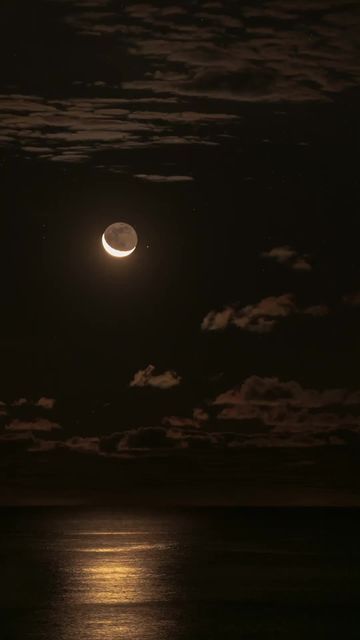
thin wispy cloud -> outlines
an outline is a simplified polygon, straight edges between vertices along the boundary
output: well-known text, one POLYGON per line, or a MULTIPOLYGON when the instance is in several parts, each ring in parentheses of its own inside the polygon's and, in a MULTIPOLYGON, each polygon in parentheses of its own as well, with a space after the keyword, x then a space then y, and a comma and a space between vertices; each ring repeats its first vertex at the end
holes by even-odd
MULTIPOLYGON (((218 145, 217 129, 225 119, 234 120, 235 116, 231 115, 201 112, 173 112, 140 111, 135 99, 131 102, 135 109, 125 108, 123 100, 115 98, 73 98, 57 100, 46 100, 39 96, 13 95, 0 95, 0 114, 1 118, 0 143, 4 146, 18 145, 25 155, 39 160, 75 164, 85 162, 97 153, 124 150, 152 148, 165 145, 218 145), (194 135, 193 126, 195 122, 199 125, 209 123, 213 130, 194 135), (181 133, 178 129, 181 122, 181 133)), ((175 175, 174 180, 192 180, 190 176, 175 175)), ((148 174, 154 176, 159 174, 148 174)))
MULTIPOLYGON (((106 65, 106 77, 97 69, 94 78, 74 76, 69 68, 69 86, 74 88, 75 95, 66 99, 46 99, 42 96, 17 93, 3 94, 0 99, 1 132, 0 145, 20 147, 27 157, 67 164, 82 164, 98 152, 152 148, 157 146, 182 144, 215 146, 223 143, 221 128, 237 124, 231 103, 279 103, 330 102, 340 93, 356 87, 360 80, 357 45, 360 20, 355 20, 356 7, 338 0, 324 0, 320 5, 305 1, 291 5, 284 0, 265 0, 261 6, 199 2, 196 6, 176 4, 166 7, 158 3, 115 4, 104 0, 80 0, 73 4, 59 0, 48 0, 63 5, 65 27, 81 41, 93 42, 94 50, 104 43, 111 48, 121 36, 124 56, 135 64, 129 64, 126 79, 119 77, 120 60, 115 59, 112 73, 106 65), (202 103, 202 109, 194 110, 194 100, 202 103), (218 110, 219 99, 225 107, 218 110), (160 110, 148 110, 151 104, 160 110)), ((311 268, 306 256, 293 261, 293 269, 305 271, 311 268)), ((115 58, 120 55, 116 47, 115 58)))
POLYGON ((191 182, 195 179, 191 176, 179 175, 171 175, 163 176, 165 175, 147 174, 136 174, 135 177, 145 182, 162 183, 172 183, 191 182))
POLYGON ((34 420, 23 420, 16 418, 4 426, 7 431, 18 432, 44 431, 46 432, 61 429, 60 425, 47 419, 43 418, 38 418, 34 420))

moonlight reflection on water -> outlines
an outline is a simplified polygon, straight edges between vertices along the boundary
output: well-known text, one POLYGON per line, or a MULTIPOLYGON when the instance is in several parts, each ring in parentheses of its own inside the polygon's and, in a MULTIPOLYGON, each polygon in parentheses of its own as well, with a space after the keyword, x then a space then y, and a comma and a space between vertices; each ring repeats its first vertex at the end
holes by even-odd
POLYGON ((103 530, 99 530, 98 522, 93 532, 89 526, 85 532, 73 531, 66 536, 66 545, 64 549, 64 589, 66 596, 63 602, 66 608, 66 616, 57 614, 58 618, 66 620, 66 633, 71 633, 71 637, 83 638, 87 640, 98 640, 99 638, 128 640, 138 638, 151 640, 157 638, 170 638, 173 624, 170 620, 161 623, 162 614, 158 609, 157 602, 165 602, 173 596, 173 585, 168 584, 165 568, 171 561, 171 556, 174 546, 167 538, 167 532, 159 530, 159 526, 149 527, 149 522, 139 522, 140 526, 135 529, 129 522, 125 522, 123 531, 117 531, 119 523, 107 521, 103 530), (108 530, 112 523, 114 531, 108 530))
POLYGON ((300 640, 320 637, 358 639, 358 595, 360 587, 360 555, 358 549, 360 530, 360 514, 353 511, 338 513, 319 510, 217 510, 141 513, 135 514, 101 510, 15 510, 0 519, 0 594, 2 638, 16 640, 165 640, 237 640, 241 637, 259 639, 272 638, 300 640))

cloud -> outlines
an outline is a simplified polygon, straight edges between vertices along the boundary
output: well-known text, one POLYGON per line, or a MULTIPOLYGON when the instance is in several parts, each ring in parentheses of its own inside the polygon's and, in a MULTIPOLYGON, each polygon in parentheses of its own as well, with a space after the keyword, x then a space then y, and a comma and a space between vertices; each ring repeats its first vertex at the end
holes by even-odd
POLYGON ((32 433, 28 431, 23 431, 25 432, 1 432, 0 435, 0 442, 25 441, 28 442, 30 441, 33 442, 34 438, 33 434, 32 433))
POLYGON ((47 432, 58 429, 61 429, 60 425, 47 419, 42 418, 38 418, 38 419, 31 421, 16 419, 13 420, 8 424, 4 427, 8 431, 18 431, 22 432, 27 431, 42 431, 47 432))
POLYGON ((56 162, 72 163, 77 164, 87 160, 88 159, 88 155, 84 153, 68 152, 63 152, 58 155, 51 158, 51 161, 56 162))
POLYGON ((315 317, 322 317, 327 316, 330 312, 330 308, 326 305, 314 305, 304 309, 303 312, 305 315, 309 315, 315 317))
MULTIPOLYGON (((251 448, 262 449, 266 448, 273 449, 312 448, 316 447, 341 446, 348 444, 349 438, 348 432, 345 429, 341 438, 335 430, 332 434, 316 433, 311 434, 307 433, 296 433, 286 432, 278 434, 271 434, 271 437, 258 435, 247 435, 240 438, 235 435, 234 439, 229 444, 229 448, 251 448)), ((359 444, 359 439, 354 433, 352 441, 353 444, 359 444)))
POLYGON ((32 406, 50 410, 54 407, 56 401, 52 398, 41 396, 39 400, 35 402, 34 400, 23 397, 14 400, 11 404, 12 407, 32 406))
POLYGON ((63 442, 55 440, 46 440, 38 438, 34 438, 30 443, 30 445, 27 449, 29 453, 45 453, 66 448, 63 442))
POLYGON ((346 396, 345 401, 344 399, 345 404, 352 405, 360 405, 360 390, 355 391, 351 392, 346 396))
POLYGON ((360 291, 356 291, 345 295, 343 298, 344 303, 349 306, 353 307, 357 307, 360 306, 360 291))
MULTIPOLYGON (((148 79, 129 80, 125 87, 149 92, 241 101, 284 102, 329 101, 333 94, 357 85, 360 74, 355 43, 359 35, 357 12, 353 4, 346 5, 340 0, 325 0, 321 5, 298 3, 292 5, 276 0, 267 0, 260 8, 227 4, 221 8, 212 3, 207 3, 206 11, 188 10, 187 16, 163 16, 159 7, 152 5, 142 5, 136 10, 130 11, 132 19, 142 26, 142 33, 131 31, 122 21, 122 29, 132 41, 130 47, 131 53, 147 63, 148 79), (159 61, 170 69, 176 65, 178 79, 158 75, 159 61), (294 30, 294 23, 301 26, 294 30)), ((85 28, 96 31, 100 28, 89 21, 85 28)), ((81 19, 77 25, 81 30, 81 19)))
MULTIPOLYGON (((224 407, 217 415, 217 418, 223 420, 248 420, 258 419, 260 415, 259 411, 256 405, 246 404, 239 404, 229 403, 229 405, 224 407)), ((215 401, 214 404, 222 404, 215 401)))
POLYGON ((258 303, 240 308, 236 305, 228 306, 219 311, 210 311, 203 320, 201 326, 202 330, 207 331, 217 331, 226 329, 230 326, 234 326, 242 330, 254 333, 264 334, 272 331, 282 319, 292 316, 299 315, 308 315, 314 317, 324 317, 330 313, 330 309, 325 305, 315 305, 303 308, 299 307, 293 294, 288 293, 278 296, 271 296, 263 299, 258 303))
POLYGON ((262 378, 258 376, 251 376, 241 384, 219 395, 213 402, 213 406, 220 408, 216 419, 223 421, 237 421, 240 435, 247 438, 250 434, 252 446, 303 446, 337 444, 346 444, 339 441, 338 432, 340 428, 350 434, 360 442, 360 391, 350 392, 345 389, 329 389, 322 391, 304 388, 296 381, 282 381, 277 378, 262 378), (331 437, 336 438, 332 443, 331 437))
POLYGON ((28 451, 31 453, 44 453, 61 450, 64 451, 68 451, 80 454, 99 454, 99 446, 100 440, 98 437, 78 436, 74 436, 66 440, 46 440, 39 438, 34 438, 28 451))
POLYGON ((222 330, 228 327, 232 322, 234 315, 234 308, 229 306, 220 311, 213 311, 209 312, 202 322, 201 329, 208 331, 222 330))
POLYGON ((208 421, 209 417, 208 413, 201 408, 195 408, 193 411, 193 416, 192 418, 173 416, 164 417, 162 421, 163 424, 171 427, 179 428, 183 428, 192 427, 197 429, 202 426, 208 421))
POLYGON ((161 426, 141 427, 121 432, 114 433, 100 438, 75 436, 70 439, 64 441, 35 438, 30 434, 7 434, 2 438, 0 434, 0 444, 11 442, 21 443, 21 449, 25 449, 30 453, 50 453, 56 451, 69 451, 77 454, 86 455, 92 454, 104 457, 121 458, 127 453, 133 456, 140 455, 169 455, 179 451, 207 449, 218 446, 219 442, 223 446, 223 436, 213 433, 204 433, 200 434, 190 428, 177 428, 161 426))
POLYGON ((219 445, 223 446, 223 440, 221 435, 216 433, 200 433, 190 427, 167 427, 152 427, 140 428, 129 431, 121 435, 117 433, 117 438, 114 438, 115 447, 112 452, 119 453, 124 451, 141 452, 167 452, 167 453, 191 450, 208 449, 219 445))
POLYGON ((0 434, 0 445, 36 453, 48 453, 61 450, 83 455, 122 458, 128 454, 132 457, 157 455, 170 456, 174 454, 183 456, 192 451, 204 451, 243 448, 280 448, 360 445, 360 390, 350 393, 343 389, 330 389, 323 391, 304 388, 295 381, 281 381, 277 378, 264 378, 252 376, 240 385, 223 393, 212 402, 212 410, 218 411, 211 425, 206 425, 208 414, 200 410, 203 429, 199 432, 199 424, 191 419, 171 417, 164 419, 162 426, 141 427, 101 436, 77 436, 64 440, 44 440, 33 435, 31 431, 17 431, 0 434), (231 430, 223 429, 226 422, 231 425, 231 430))
POLYGON ((147 450, 152 449, 167 449, 175 447, 178 443, 176 438, 172 437, 170 431, 162 427, 149 427, 145 428, 140 428, 126 432, 118 443, 118 450, 127 449, 143 449, 147 450))
POLYGON ((25 398, 20 398, 15 400, 14 400, 11 405, 11 406, 16 407, 20 407, 29 404, 29 401, 25 398))
POLYGON ((182 124, 210 124, 213 122, 237 121, 240 117, 232 114, 216 113, 217 112, 210 113, 189 111, 181 112, 173 112, 147 111, 143 110, 141 111, 136 111, 129 114, 129 120, 152 121, 161 121, 182 124))
POLYGON ((312 270, 312 266, 308 259, 308 257, 304 256, 303 257, 299 257, 293 262, 291 266, 293 270, 300 271, 304 271, 308 272, 312 270))
POLYGON ((167 176, 152 174, 136 174, 135 177, 141 180, 146 182, 165 183, 173 183, 186 182, 190 182, 194 180, 194 178, 190 176, 180 175, 173 175, 167 176))
MULTIPOLYGON (((357 43, 359 39, 359 6, 339 0, 324 0, 320 3, 289 3, 284 0, 265 0, 259 8, 249 4, 205 2, 164 6, 157 2, 114 5, 106 0, 79 0, 75 3, 63 2, 67 9, 63 13, 67 28, 79 36, 77 48, 92 52, 98 66, 104 52, 121 39, 121 48, 128 63, 125 82, 119 79, 120 60, 114 52, 113 64, 107 64, 106 77, 97 72, 93 79, 88 79, 86 66, 69 81, 74 94, 67 99, 45 99, 39 95, 5 94, 0 97, 1 134, 0 145, 23 153, 25 157, 69 165, 85 162, 96 153, 152 148, 162 145, 217 145, 223 141, 222 132, 238 122, 232 106, 234 102, 281 103, 331 102, 338 94, 358 87, 360 79, 357 43), (194 112, 194 98, 200 98, 203 112, 194 112), (159 111, 144 111, 141 106, 158 105, 159 111), (175 105, 181 105, 181 110, 174 111, 175 105), (218 112, 219 99, 223 105, 218 112)), ((300 271, 310 270, 309 261, 303 257, 293 262, 293 268, 300 271)))
POLYGON ((309 260, 308 256, 299 253, 288 245, 274 247, 268 251, 262 253, 261 256, 267 259, 272 259, 280 264, 284 264, 295 270, 300 271, 312 271, 312 266, 309 260))
POLYGON ((220 445, 222 445, 221 438, 220 434, 212 433, 201 433, 203 434, 188 435, 184 436, 182 440, 182 448, 192 450, 204 450, 206 451, 213 448, 216 448, 220 445))
POLYGON ((317 408, 321 408, 327 406, 346 402, 346 399, 354 396, 344 389, 333 389, 322 391, 318 391, 310 389, 304 389, 297 381, 290 381, 284 382, 275 377, 267 378, 263 378, 254 375, 248 378, 240 385, 230 390, 219 395, 214 401, 213 405, 221 405, 266 406, 275 406, 286 405, 298 407, 317 408))
POLYGON ((102 436, 99 441, 99 452, 103 455, 111 455, 117 452, 119 447, 119 443, 123 440, 127 432, 116 432, 102 436))
POLYGON ((87 437, 75 436, 65 441, 65 445, 68 449, 76 452, 87 453, 98 453, 99 449, 99 437, 87 437))
POLYGON ((256 376, 251 376, 240 385, 221 394, 214 400, 213 405, 245 405, 248 409, 248 405, 271 405, 278 404, 284 400, 289 401, 295 397, 299 397, 301 390, 300 386, 294 381, 282 383, 276 378, 263 378, 256 376))
POLYGON ((130 383, 130 387, 142 387, 149 386, 161 389, 168 389, 176 386, 180 384, 181 378, 175 371, 169 370, 159 374, 155 374, 155 367, 149 364, 146 368, 135 373, 133 380, 130 383))
POLYGON ((35 404, 35 406, 40 407, 44 409, 50 410, 54 408, 55 403, 55 399, 47 397, 40 397, 40 398, 35 404))
POLYGON ((32 446, 34 442, 34 437, 32 433, 28 432, 7 432, 3 433, 0 433, 0 451, 3 453, 22 453, 28 451, 30 446, 32 446))
POLYGON ((199 426, 198 422, 194 419, 192 418, 181 417, 177 416, 169 416, 163 418, 162 423, 167 426, 178 428, 187 427, 195 427, 195 428, 199 426))
POLYGON ((295 257, 296 257, 297 253, 295 250, 288 246, 279 246, 261 254, 265 258, 269 258, 274 259, 278 262, 282 264, 283 263, 287 263, 295 257))
POLYGON ((198 407, 193 410, 193 416, 194 420, 196 420, 198 424, 201 423, 207 422, 209 418, 209 414, 203 409, 198 407))
MULTIPOLYGON (((84 162, 97 153, 128 149, 154 148, 160 145, 218 145, 217 135, 220 127, 226 119, 230 121, 238 119, 235 115, 200 112, 177 112, 172 109, 176 98, 133 98, 126 100, 122 98, 94 97, 74 97, 66 99, 46 100, 40 96, 35 96, 16 94, 2 94, 0 98, 1 134, 0 145, 14 144, 22 150, 26 157, 32 157, 44 161, 76 164, 84 162), (168 107, 167 111, 149 111, 141 107, 155 101, 168 107), (207 125, 206 130, 194 133, 194 123, 198 126, 207 125)), ((191 176, 173 175, 173 181, 191 180, 191 176)), ((146 180, 145 174, 137 174, 140 179, 146 180)), ((164 180, 170 180, 170 176, 163 176, 164 180)))
POLYGON ((227 307, 221 311, 211 311, 204 319, 202 323, 201 328, 206 331, 211 331, 223 329, 231 325, 233 325, 240 329, 257 333, 268 333, 274 328, 280 319, 294 314, 298 312, 295 299, 292 294, 286 294, 279 296, 273 296, 265 298, 258 303, 241 308, 231 307, 227 307))

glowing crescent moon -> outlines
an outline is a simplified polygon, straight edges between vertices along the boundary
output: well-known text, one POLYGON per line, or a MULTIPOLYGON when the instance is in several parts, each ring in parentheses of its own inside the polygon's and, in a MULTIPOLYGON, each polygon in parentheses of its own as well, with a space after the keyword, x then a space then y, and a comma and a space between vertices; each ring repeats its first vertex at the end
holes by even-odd
POLYGON ((138 239, 135 229, 129 224, 122 222, 115 222, 106 228, 102 236, 102 245, 106 252, 113 257, 119 258, 123 258, 131 255, 136 248, 138 239))
POLYGON ((103 234, 102 237, 102 243, 105 250, 112 256, 121 258, 126 257, 133 253, 133 250, 134 252, 136 247, 135 247, 130 250, 126 251, 117 250, 111 247, 107 242, 105 238, 105 234, 103 234))

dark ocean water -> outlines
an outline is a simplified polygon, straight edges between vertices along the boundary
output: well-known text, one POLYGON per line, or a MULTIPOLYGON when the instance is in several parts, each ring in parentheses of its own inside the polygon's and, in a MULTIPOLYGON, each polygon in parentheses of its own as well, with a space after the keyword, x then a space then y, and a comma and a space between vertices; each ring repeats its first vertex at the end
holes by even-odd
POLYGON ((215 509, 166 512, 37 508, 33 509, 2 509, 0 531, 0 636, 1 640, 218 640, 256 638, 279 639, 360 638, 360 515, 359 511, 306 509, 292 510, 255 510, 215 509))

